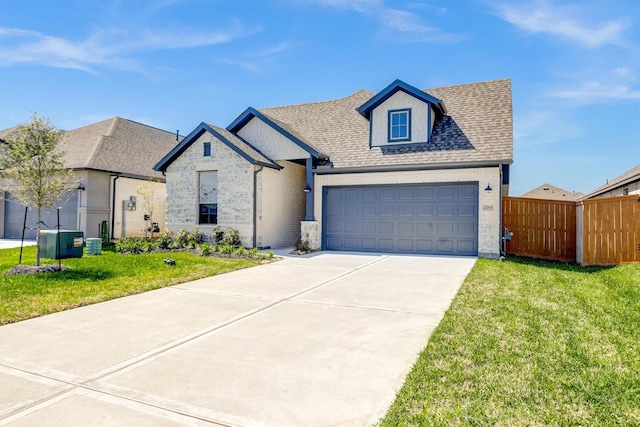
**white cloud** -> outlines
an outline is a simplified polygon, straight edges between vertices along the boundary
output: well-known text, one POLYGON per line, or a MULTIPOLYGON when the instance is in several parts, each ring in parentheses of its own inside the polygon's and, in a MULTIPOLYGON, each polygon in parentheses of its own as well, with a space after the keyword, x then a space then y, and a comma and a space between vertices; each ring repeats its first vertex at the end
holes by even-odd
POLYGON ((498 16, 504 20, 518 27, 531 33, 543 33, 564 38, 576 42, 589 48, 594 48, 611 44, 623 44, 625 31, 630 25, 629 21, 625 19, 612 20, 607 22, 591 23, 581 22, 576 8, 555 6, 545 1, 513 5, 497 5, 495 9, 498 16))
POLYGON ((604 100, 640 100, 640 90, 633 89, 628 85, 623 83, 613 82, 587 81, 577 87, 566 89, 560 89, 552 90, 547 92, 548 96, 567 100, 582 104, 593 104, 601 102, 604 100))
POLYGON ((153 31, 144 29, 134 32, 117 29, 99 30, 83 41, 74 41, 26 30, 11 28, 0 28, 0 66, 8 66, 27 63, 62 68, 78 69, 91 72, 102 66, 140 72, 140 67, 132 56, 137 53, 167 49, 182 49, 208 46, 230 42, 238 38, 252 34, 258 30, 249 31, 242 28, 238 23, 234 23, 230 29, 214 31, 198 31, 191 29, 179 29, 172 31, 153 31))
MULTIPOLYGON (((325 6, 346 9, 350 9, 371 17, 382 25, 383 31, 383 36, 387 39, 393 39, 397 36, 401 36, 404 41, 424 42, 425 41, 448 41, 457 39, 459 37, 444 31, 437 27, 426 24, 421 16, 415 13, 404 10, 396 9, 386 6, 383 0, 312 0, 317 3, 325 6)), ((415 9, 424 8, 415 3, 410 3, 406 6, 415 9)), ((436 13, 441 14, 446 12, 445 8, 436 9, 436 13)))

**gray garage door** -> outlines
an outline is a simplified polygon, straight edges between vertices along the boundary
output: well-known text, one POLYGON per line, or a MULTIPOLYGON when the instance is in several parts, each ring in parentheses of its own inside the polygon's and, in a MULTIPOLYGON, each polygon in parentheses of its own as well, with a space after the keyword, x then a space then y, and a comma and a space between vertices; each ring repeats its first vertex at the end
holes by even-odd
POLYGON ((451 184, 325 187, 323 191, 323 247, 328 250, 460 255, 477 255, 478 229, 478 183, 451 184))
MULTIPOLYGON (((9 193, 5 193, 5 238, 21 238, 22 234, 24 219, 25 207, 17 202, 9 193)), ((74 191, 71 198, 63 206, 60 212, 60 217, 61 229, 68 230, 77 230, 77 191, 74 191)), ((42 221, 47 225, 42 225, 41 229, 55 229, 57 224, 57 216, 56 209, 49 209, 43 208, 41 212, 42 216, 42 221)), ((36 231, 37 213, 35 209, 29 209, 27 217, 27 230, 25 230, 25 239, 35 239, 36 235, 36 231)))

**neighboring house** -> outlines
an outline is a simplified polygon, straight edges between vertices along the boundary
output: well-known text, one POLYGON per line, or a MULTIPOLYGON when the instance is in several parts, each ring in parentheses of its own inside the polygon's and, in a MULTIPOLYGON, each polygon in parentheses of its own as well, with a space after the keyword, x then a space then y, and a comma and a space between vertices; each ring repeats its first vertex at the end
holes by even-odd
POLYGON ((344 98, 328 101, 261 109, 248 108, 225 129, 202 123, 156 165, 154 169, 167 173, 167 227, 174 230, 198 228, 209 235, 214 226, 238 228, 245 246, 268 247, 291 247, 299 235, 313 247, 329 250, 461 255, 499 256, 501 236, 501 196, 508 193, 509 172, 513 150, 511 82, 506 79, 493 81, 422 90, 397 80, 377 94, 362 90, 344 98))
POLYGON ((621 175, 609 181, 605 184, 597 188, 582 198, 587 199, 609 197, 625 195, 629 195, 640 194, 640 164, 639 164, 621 175))
MULTIPOLYGON (((153 166, 165 153, 176 145, 176 134, 118 117, 107 120, 62 133, 66 142, 63 146, 65 166, 73 169, 74 178, 70 185, 73 189, 70 199, 63 204, 60 213, 61 229, 82 230, 86 237, 99 237, 105 224, 111 237, 145 235, 145 229, 156 223, 162 228, 164 223, 166 193, 164 175, 153 170, 153 166), (149 214, 152 207, 153 211, 149 220, 145 222, 145 214, 149 214)), ((0 236, 7 238, 21 238, 23 230, 25 207, 13 199, 10 193, 5 193, 0 208, 0 236)), ((56 209, 43 209, 43 229, 54 229, 57 223, 56 209)), ((31 209, 28 214, 25 238, 35 239, 36 213, 31 209)), ((6 139, 19 129, 15 127, 0 132, 0 139, 6 139)))
POLYGON ((546 183, 520 196, 526 198, 533 198, 555 200, 563 200, 576 201, 584 197, 586 194, 579 192, 575 192, 568 191, 552 185, 546 183))

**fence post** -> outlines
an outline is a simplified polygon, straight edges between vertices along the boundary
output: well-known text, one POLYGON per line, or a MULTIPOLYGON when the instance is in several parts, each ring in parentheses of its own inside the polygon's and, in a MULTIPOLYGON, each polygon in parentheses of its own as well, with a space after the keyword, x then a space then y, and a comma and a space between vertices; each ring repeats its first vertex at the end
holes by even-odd
POLYGON ((584 240, 584 219, 583 217, 584 207, 581 201, 577 201, 576 204, 576 262, 581 265, 583 264, 583 256, 584 252, 583 248, 584 240))

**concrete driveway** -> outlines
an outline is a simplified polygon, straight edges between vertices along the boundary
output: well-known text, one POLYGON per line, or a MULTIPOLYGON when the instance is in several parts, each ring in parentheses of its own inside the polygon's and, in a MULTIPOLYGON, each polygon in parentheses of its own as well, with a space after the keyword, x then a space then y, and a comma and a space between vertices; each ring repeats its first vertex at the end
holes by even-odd
POLYGON ((173 425, 272 426, 361 426, 374 424, 387 410, 409 370, 475 262, 475 258, 424 257, 321 252, 312 256, 289 258, 282 261, 0 327, 0 425, 21 426, 105 426, 112 425, 167 426, 173 425))

